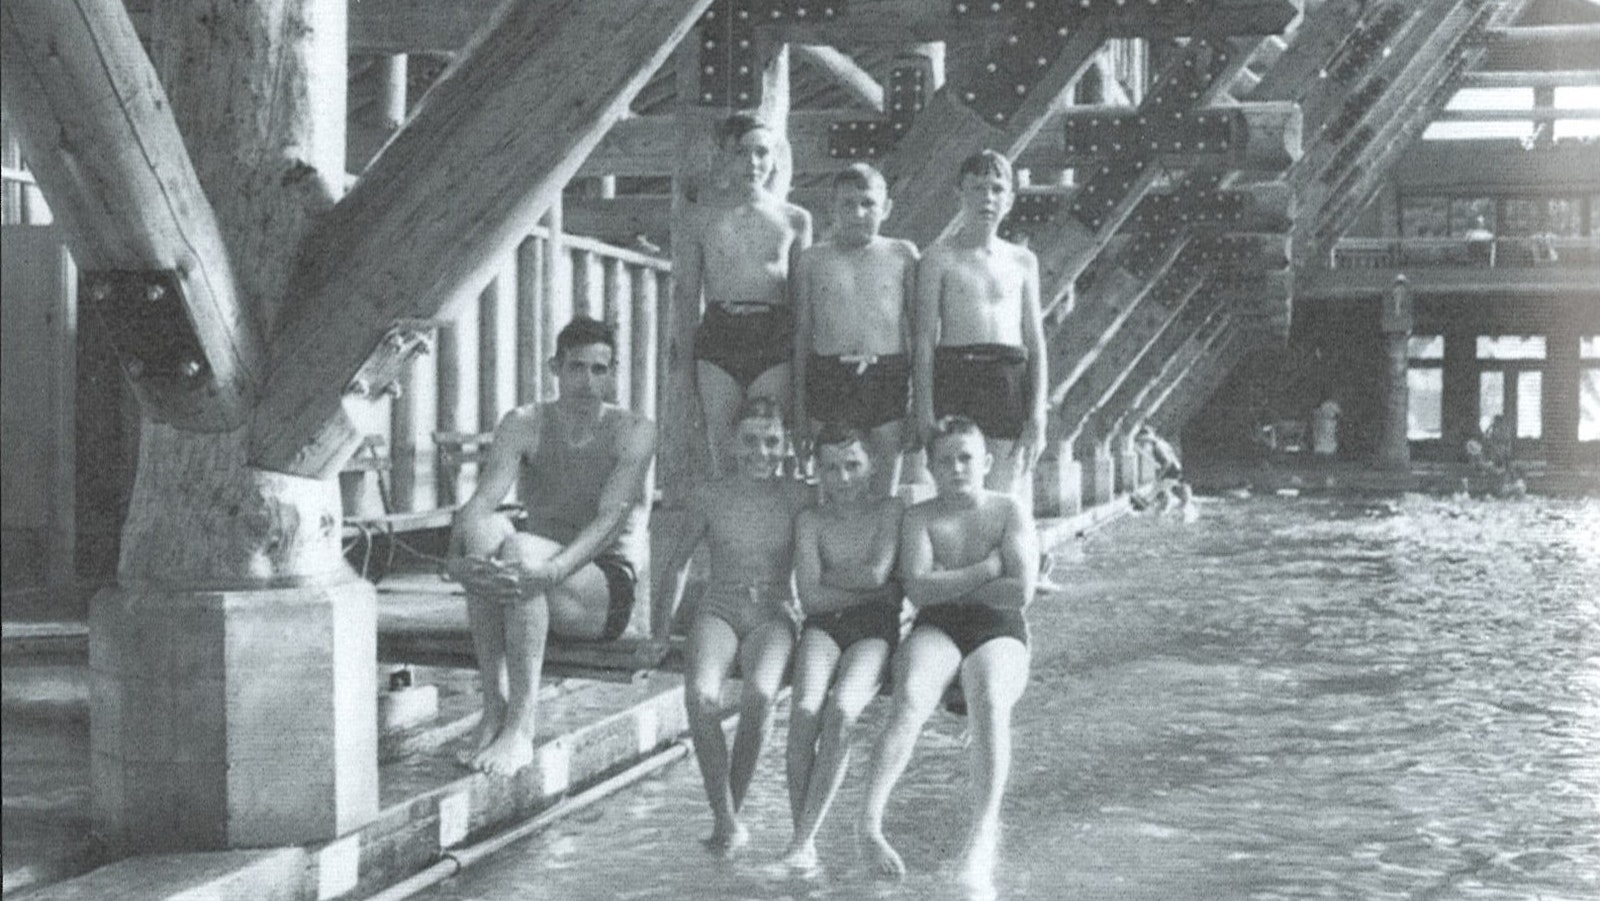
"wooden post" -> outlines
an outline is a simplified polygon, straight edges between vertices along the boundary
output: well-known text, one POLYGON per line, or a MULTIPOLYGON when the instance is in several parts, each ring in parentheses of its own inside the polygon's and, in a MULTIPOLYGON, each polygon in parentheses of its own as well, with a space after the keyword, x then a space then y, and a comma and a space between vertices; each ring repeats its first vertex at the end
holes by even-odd
POLYGON ((634 411, 652 420, 657 419, 656 376, 658 331, 659 277, 654 269, 641 268, 635 274, 632 284, 632 335, 630 343, 632 351, 632 382, 630 392, 634 411))
POLYGON ((633 331, 634 310, 632 304, 632 268, 616 258, 610 256, 604 260, 605 274, 604 282, 606 319, 615 329, 618 343, 615 364, 615 383, 617 387, 617 402, 630 409, 637 411, 640 406, 638 399, 633 393, 633 331))
POLYGON ((518 245, 517 256, 516 337, 517 405, 527 404, 543 399, 543 364, 542 351, 545 327, 543 319, 543 291, 545 256, 543 246, 549 242, 531 235, 518 245))
POLYGON ((1408 430, 1409 408, 1409 341, 1413 324, 1413 300, 1407 279, 1402 275, 1397 275, 1393 287, 1383 299, 1380 317, 1387 364, 1383 386, 1383 418, 1376 464, 1382 468, 1407 469, 1410 464, 1408 430))
POLYGON ((500 416, 516 404, 518 372, 516 362, 518 341, 516 309, 514 304, 515 266, 508 265, 487 284, 479 296, 478 331, 478 408, 477 427, 479 431, 492 431, 498 423, 500 416))

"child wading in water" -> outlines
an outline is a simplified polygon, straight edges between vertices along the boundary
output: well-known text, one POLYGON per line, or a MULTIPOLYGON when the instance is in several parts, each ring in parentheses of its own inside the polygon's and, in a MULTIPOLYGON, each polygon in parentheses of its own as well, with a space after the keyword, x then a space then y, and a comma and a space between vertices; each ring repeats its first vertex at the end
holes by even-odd
POLYGON ((1033 522, 1013 496, 982 487, 993 463, 980 428, 964 417, 947 417, 939 422, 927 445, 938 496, 908 509, 901 528, 900 573, 908 598, 917 609, 915 624, 895 657, 893 711, 876 748, 861 830, 875 864, 884 875, 904 876, 905 863, 884 837, 883 820, 890 794, 910 760, 920 731, 958 674, 970 719, 974 808, 968 836, 958 864, 958 880, 972 895, 991 898, 1000 831, 1000 808, 1011 760, 1011 710, 1026 688, 1030 658, 1023 608, 1034 596, 1039 542, 1033 522))
POLYGON ((730 477, 698 486, 689 499, 690 520, 667 563, 676 580, 674 606, 682 597, 690 558, 701 540, 709 541, 710 569, 706 591, 695 606, 689 628, 685 701, 690 728, 715 826, 705 844, 715 850, 731 850, 748 842, 749 833, 738 817, 770 726, 770 719, 795 639, 793 560, 795 517, 813 496, 810 487, 779 475, 788 449, 779 403, 760 395, 747 401, 735 421, 733 457, 738 468, 730 477), (738 730, 730 753, 721 724, 723 682, 736 658, 743 678, 738 730))
POLYGON ((795 833, 784 859, 791 866, 808 869, 817 865, 815 837, 844 779, 850 754, 849 732, 881 685, 892 648, 898 643, 902 592, 893 577, 902 508, 900 501, 873 493, 874 464, 868 452, 866 435, 851 427, 825 423, 816 434, 818 469, 824 501, 821 507, 800 512, 796 525, 795 567, 801 605, 806 616, 797 654, 787 752, 788 784, 795 833))

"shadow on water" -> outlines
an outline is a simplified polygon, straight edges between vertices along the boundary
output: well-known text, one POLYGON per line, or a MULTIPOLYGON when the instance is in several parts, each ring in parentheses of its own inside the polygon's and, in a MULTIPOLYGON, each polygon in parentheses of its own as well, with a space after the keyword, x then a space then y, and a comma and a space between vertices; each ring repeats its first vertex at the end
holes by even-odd
MULTIPOLYGON (((1130 518, 1090 537, 1072 563, 1069 594, 1033 604, 1034 677, 1016 713, 1015 760, 1006 804, 1001 898, 1236 899, 1578 899, 1600 895, 1600 592, 1600 502, 1571 500, 1461 501, 1409 496, 1392 500, 1313 498, 1210 501, 1197 524, 1130 518)), ((857 855, 850 822, 861 805, 866 757, 886 710, 871 707, 856 736, 853 770, 819 842, 824 869, 794 875, 775 863, 789 835, 780 721, 747 806, 755 841, 732 860, 713 858, 698 848, 710 821, 692 764, 681 765, 443 885, 435 897, 465 898, 955 899, 939 869, 960 848, 967 814, 964 719, 936 714, 891 807, 886 828, 914 872, 901 886, 875 881, 857 855)))

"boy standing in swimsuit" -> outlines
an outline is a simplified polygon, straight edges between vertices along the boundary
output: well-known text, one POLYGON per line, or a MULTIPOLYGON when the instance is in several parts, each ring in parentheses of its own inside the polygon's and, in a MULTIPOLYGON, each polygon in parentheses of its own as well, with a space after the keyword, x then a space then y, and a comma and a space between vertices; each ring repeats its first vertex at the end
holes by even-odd
POLYGON ((872 492, 870 485, 873 467, 863 434, 854 427, 829 423, 820 428, 815 443, 824 504, 801 512, 796 523, 795 570, 801 605, 806 616, 798 648, 791 705, 786 767, 795 835, 783 859, 792 866, 807 870, 817 865, 815 837, 843 781, 848 764, 850 731, 869 702, 876 696, 900 631, 901 589, 892 579, 903 507, 899 500, 872 492))
POLYGON ((906 426, 910 385, 910 304, 915 294, 917 251, 911 242, 879 236, 878 231, 891 208, 883 175, 869 165, 857 163, 840 172, 833 181, 834 230, 830 239, 802 252, 795 278, 794 406, 797 424, 815 429, 822 419, 848 423, 868 432, 874 491, 883 496, 892 494, 899 480, 903 439, 917 439, 917 429, 906 426))
POLYGON ((939 494, 907 511, 901 531, 900 574, 908 598, 917 610, 915 624, 896 656, 893 708, 875 751, 873 770, 861 826, 869 850, 881 873, 900 877, 906 865, 885 838, 881 826, 890 793, 909 762, 918 734, 958 673, 970 720, 973 781, 977 805, 958 867, 958 880, 974 895, 992 895, 1000 825, 999 812, 1011 760, 1010 712, 1026 686, 1029 669, 1028 635, 1022 609, 1034 596, 1039 543, 1032 520, 1014 497, 982 487, 993 462, 978 426, 961 416, 941 419, 929 440, 930 468, 939 494))
POLYGON ((729 186, 722 202, 694 206, 683 229, 673 240, 686 243, 674 266, 676 302, 698 309, 704 296, 705 314, 694 340, 697 384, 716 474, 727 473, 731 465, 725 455, 731 447, 736 414, 747 397, 764 396, 788 403, 794 322, 788 279, 800 252, 811 243, 812 229, 809 213, 772 193, 779 147, 777 136, 759 120, 745 114, 728 118, 718 130, 719 157, 729 186))
POLYGON ((727 479, 699 485, 688 499, 690 522, 676 540, 667 571, 675 576, 674 608, 682 598, 690 558, 701 540, 709 540, 710 571, 705 592, 694 609, 687 641, 685 703, 696 754, 714 819, 714 830, 705 843, 714 850, 730 850, 747 843, 749 833, 737 818, 769 730, 770 719, 793 646, 795 625, 793 578, 794 520, 813 494, 807 485, 780 475, 788 448, 778 401, 756 396, 745 403, 735 422, 734 455, 738 470, 727 479), (730 756, 721 723, 723 683, 735 659, 739 661, 743 682, 739 724, 730 756))
POLYGON ((928 248, 919 265, 916 286, 915 400, 922 429, 930 429, 937 417, 959 414, 975 421, 989 440, 997 460, 986 486, 1013 494, 1032 512, 1032 473, 1042 451, 1046 425, 1047 380, 1037 258, 1030 250, 999 238, 998 229, 1014 200, 1012 167, 1005 156, 987 149, 964 160, 958 176, 960 215, 956 232, 928 248))

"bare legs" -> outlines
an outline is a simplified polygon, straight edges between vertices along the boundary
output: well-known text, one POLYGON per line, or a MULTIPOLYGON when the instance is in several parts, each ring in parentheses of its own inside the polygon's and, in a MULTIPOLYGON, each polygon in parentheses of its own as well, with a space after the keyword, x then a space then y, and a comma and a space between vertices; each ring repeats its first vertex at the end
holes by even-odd
POLYGON ((972 737, 971 760, 975 805, 969 834, 957 866, 957 880, 971 895, 993 896, 993 880, 999 840, 1001 802, 1009 774, 1011 759, 1011 712, 1027 683, 1030 657, 1026 646, 1011 637, 992 640, 974 650, 960 666, 972 737))
POLYGON ((691 624, 687 655, 688 668, 685 702, 697 759, 714 820, 713 832, 705 843, 714 850, 730 850, 748 842, 748 831, 737 818, 770 728, 771 714, 794 641, 788 624, 775 622, 758 627, 747 636, 742 646, 732 627, 718 616, 700 615, 691 624), (731 754, 721 724, 721 698, 724 679, 736 655, 740 662, 743 680, 739 722, 731 754))
MULTIPOLYGON (((590 564, 551 591, 510 598, 467 596, 469 622, 480 670, 484 699, 475 752, 464 763, 473 768, 492 775, 510 776, 532 762, 536 704, 546 641, 553 626, 559 633, 582 637, 599 636, 603 626, 608 595, 603 574, 590 564)), ((538 536, 515 533, 508 520, 496 516, 497 523, 465 537, 464 553, 470 556, 495 556, 507 562, 525 564, 543 561, 561 549, 559 544, 538 536)))
POLYGON ((747 397, 762 396, 772 398, 780 404, 788 415, 790 366, 786 363, 766 370, 752 382, 747 390, 742 389, 738 381, 718 366, 702 360, 697 362, 697 388, 706 424, 706 434, 711 450, 714 473, 719 475, 732 471, 732 465, 727 456, 733 446, 732 439, 738 411, 747 397))
POLYGON ((950 638, 941 631, 927 627, 916 627, 902 644, 895 658, 895 690, 890 718, 875 748, 872 772, 860 826, 873 865, 881 874, 898 878, 905 875, 905 864, 883 835, 882 825, 890 794, 910 761, 920 731, 934 710, 961 663, 960 653, 950 638))
POLYGON ((1013 638, 998 638, 981 645, 963 661, 953 642, 941 631, 925 627, 914 629, 902 647, 896 663, 896 692, 890 720, 875 750, 873 772, 861 826, 873 863, 883 875, 904 876, 905 864, 883 835, 882 822, 891 792, 910 760, 916 739, 958 669, 961 675, 973 739, 971 767, 976 801, 968 836, 957 866, 957 880, 970 894, 992 896, 1000 825, 1000 806, 1009 772, 1011 752, 1010 714, 1026 685, 1029 663, 1028 649, 1013 638))
POLYGON ((844 779, 850 755, 849 734, 881 683, 889 653, 888 643, 876 638, 857 641, 841 655, 832 639, 818 630, 809 630, 802 637, 792 702, 787 764, 794 836, 784 858, 790 865, 804 869, 816 866, 815 837, 844 779), (828 692, 837 661, 838 677, 828 692))

